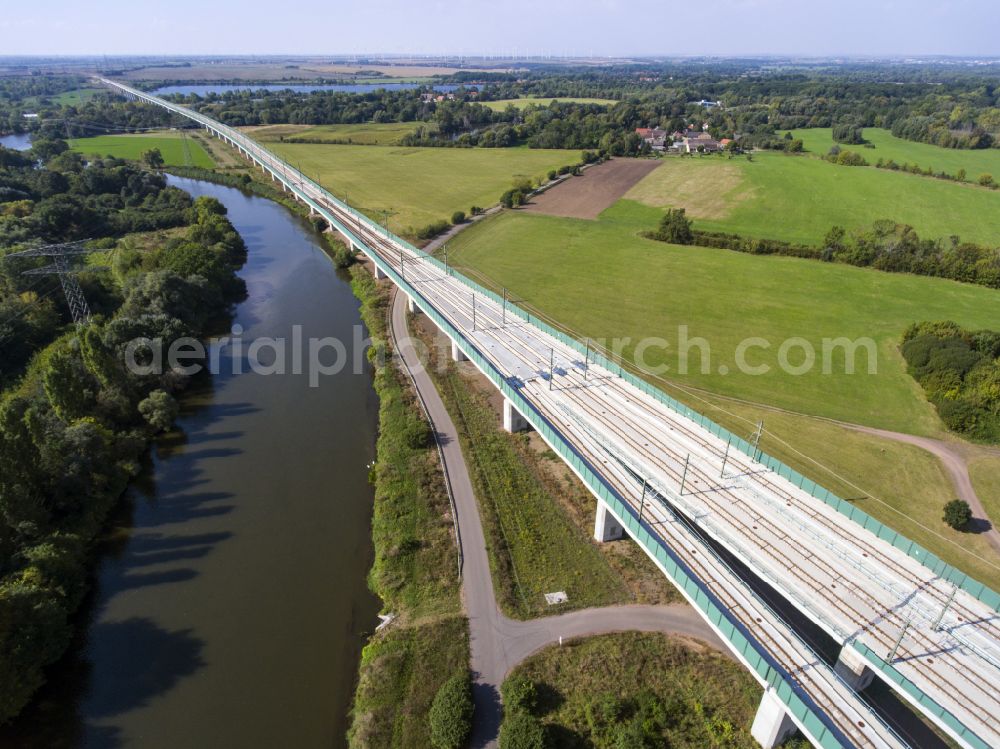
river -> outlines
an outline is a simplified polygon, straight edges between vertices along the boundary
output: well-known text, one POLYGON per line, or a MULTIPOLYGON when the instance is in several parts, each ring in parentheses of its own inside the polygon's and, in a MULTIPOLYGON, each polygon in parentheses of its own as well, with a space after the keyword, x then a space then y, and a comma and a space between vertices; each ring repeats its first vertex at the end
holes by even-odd
MULTIPOLYGON (((310 388, 307 375, 231 374, 231 357, 222 355, 223 372, 203 379, 183 397, 178 434, 161 440, 152 451, 148 467, 129 492, 117 519, 115 539, 105 543, 78 644, 51 672, 35 703, 0 739, 4 747, 269 748, 284 746, 300 749, 342 747, 362 644, 375 626, 379 603, 365 585, 373 554, 370 531, 373 492, 367 479, 377 428, 377 402, 366 361, 361 375, 348 368, 310 388)), ((304 338, 335 336, 349 345, 360 322, 357 299, 327 258, 307 225, 274 202, 203 182, 170 177, 171 183, 195 195, 212 195, 223 202, 250 251, 242 273, 250 294, 235 310, 234 323, 243 326, 242 338, 290 336, 292 325, 301 325, 304 338)))

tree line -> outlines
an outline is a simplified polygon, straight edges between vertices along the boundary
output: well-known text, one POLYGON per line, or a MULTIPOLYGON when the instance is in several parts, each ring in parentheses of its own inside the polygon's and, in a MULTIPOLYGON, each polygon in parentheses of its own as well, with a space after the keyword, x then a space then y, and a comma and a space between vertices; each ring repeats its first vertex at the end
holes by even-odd
MULTIPOLYGON (((992 147, 1000 130, 1000 89, 994 67, 980 71, 956 66, 890 66, 868 65, 760 67, 756 62, 723 61, 702 65, 684 64, 614 65, 600 68, 542 67, 516 73, 461 73, 441 80, 460 86, 449 100, 435 101, 432 88, 380 90, 369 93, 242 90, 217 94, 170 97, 232 126, 287 124, 309 125, 374 122, 423 122, 436 124, 414 137, 414 144, 495 147, 526 145, 539 148, 601 149, 611 153, 633 154, 642 150, 642 140, 634 136, 635 127, 660 126, 670 132, 705 125, 715 138, 741 136, 748 145, 774 144, 782 130, 831 126, 839 143, 860 144, 863 127, 884 127, 900 137, 947 147, 980 148, 992 147), (612 107, 567 102, 493 111, 482 102, 525 97, 580 97, 612 99, 612 107), (702 101, 720 102, 722 106, 702 106, 702 101)), ((179 124, 166 111, 101 95, 84 104, 43 106, 38 123, 23 123, 18 112, 7 127, 41 129, 44 134, 77 137, 101 132, 179 124)), ((0 88, 0 125, 14 114, 14 98, 5 99, 0 88)), ((72 79, 51 79, 52 91, 73 84, 72 79)))
POLYGON ((683 209, 669 209, 662 218, 657 229, 646 234, 650 238, 665 242, 728 249, 751 254, 773 254, 844 263, 890 272, 901 272, 945 278, 1000 289, 1000 249, 961 241, 957 235, 944 239, 921 239, 913 227, 890 220, 878 220, 870 227, 849 232, 840 226, 833 226, 819 246, 764 238, 748 237, 733 233, 713 232, 695 229, 683 209))
MULTIPOLYGON (((6 371, 0 396, 0 723, 17 714, 44 680, 44 668, 62 655, 72 636, 70 618, 84 595, 90 549, 109 512, 139 468, 140 457, 155 434, 170 427, 177 412, 176 395, 188 378, 170 370, 148 374, 125 367, 125 348, 138 337, 171 342, 182 336, 199 336, 245 292, 236 271, 245 260, 245 246, 217 200, 205 197, 193 201, 186 193, 166 186, 162 178, 113 160, 93 162, 86 170, 64 152, 49 156, 43 167, 20 166, 10 154, 0 150, 6 161, 0 179, 8 191, 0 193, 0 222, 5 227, 0 245, 9 251, 71 237, 93 236, 92 246, 112 267, 83 281, 96 316, 84 329, 71 326, 57 296, 25 290, 20 272, 35 261, 0 260, 0 359, 6 371), (141 250, 121 236, 153 226, 188 227, 168 240, 141 250)), ((137 361, 145 364, 154 351, 140 346, 137 361)))
POLYGON ((989 330, 969 331, 950 321, 916 323, 908 328, 903 335, 901 351, 907 363, 908 371, 919 383, 949 429, 979 441, 1000 443, 1000 332, 989 330))

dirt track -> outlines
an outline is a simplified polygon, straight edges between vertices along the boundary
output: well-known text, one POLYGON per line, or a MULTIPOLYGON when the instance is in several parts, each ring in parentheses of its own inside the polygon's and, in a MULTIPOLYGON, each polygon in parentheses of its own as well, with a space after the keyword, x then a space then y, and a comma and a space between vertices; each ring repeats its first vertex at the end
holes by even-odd
POLYGON ((662 161, 649 159, 616 158, 585 170, 582 175, 570 178, 534 198, 522 210, 572 218, 596 219, 601 212, 610 206, 649 173, 661 165, 662 161))

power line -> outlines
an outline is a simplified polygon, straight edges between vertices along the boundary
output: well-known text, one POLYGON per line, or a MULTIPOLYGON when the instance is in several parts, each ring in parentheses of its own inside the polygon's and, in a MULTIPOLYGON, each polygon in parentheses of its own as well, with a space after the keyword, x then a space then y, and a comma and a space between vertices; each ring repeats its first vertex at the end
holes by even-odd
MULTIPOLYGON (((868 499, 886 508, 910 523, 966 555, 1000 571, 1000 565, 974 552, 915 519, 815 458, 801 451, 769 430, 765 428, 762 432, 791 452, 862 494, 868 499)), ((710 408, 757 428, 758 422, 730 411, 704 398, 700 393, 761 408, 775 410, 796 416, 837 424, 834 420, 799 413, 755 402, 717 394, 704 389, 687 386, 646 371, 619 355, 617 361, 620 367, 627 368, 644 378, 655 380, 667 387, 679 391, 710 408)), ((543 312, 522 299, 522 305, 538 318, 578 339, 582 338, 581 334, 543 312)), ((463 271, 476 276, 494 288, 500 286, 493 279, 475 269, 464 266, 456 266, 463 271)), ((614 353, 601 346, 608 359, 613 361, 614 353)))
MULTIPOLYGON (((76 276, 81 269, 70 268, 70 257, 88 253, 92 251, 84 246, 88 240, 78 240, 78 241, 48 245, 6 255, 5 258, 51 257, 54 261, 51 265, 24 271, 22 275, 54 275, 58 276, 75 324, 81 327, 90 321, 90 309, 76 276)), ((91 266, 91 270, 102 269, 91 266)))

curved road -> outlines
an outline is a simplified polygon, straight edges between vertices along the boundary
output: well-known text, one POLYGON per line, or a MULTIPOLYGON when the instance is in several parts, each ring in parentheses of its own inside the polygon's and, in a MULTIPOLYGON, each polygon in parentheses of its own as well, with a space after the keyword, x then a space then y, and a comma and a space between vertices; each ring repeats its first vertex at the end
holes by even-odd
POLYGON ((953 444, 941 440, 840 422, 836 422, 853 430, 916 446, 929 452, 939 459, 950 476, 958 498, 965 500, 971 507, 977 527, 976 532, 982 533, 993 549, 1000 553, 1000 532, 992 522, 976 492, 970 478, 967 460, 953 444))
POLYGON ((457 430, 431 379, 421 364, 408 333, 406 318, 406 295, 394 293, 390 324, 396 349, 409 372, 429 417, 442 453, 445 475, 454 499, 458 541, 463 552, 462 591, 469 622, 472 675, 476 717, 471 746, 476 749, 496 746, 501 714, 499 687, 508 672, 523 659, 560 639, 626 630, 655 631, 696 638, 729 656, 729 651, 697 612, 685 604, 658 606, 621 606, 583 610, 526 621, 513 620, 503 615, 497 607, 481 521, 472 483, 463 456, 457 430))

